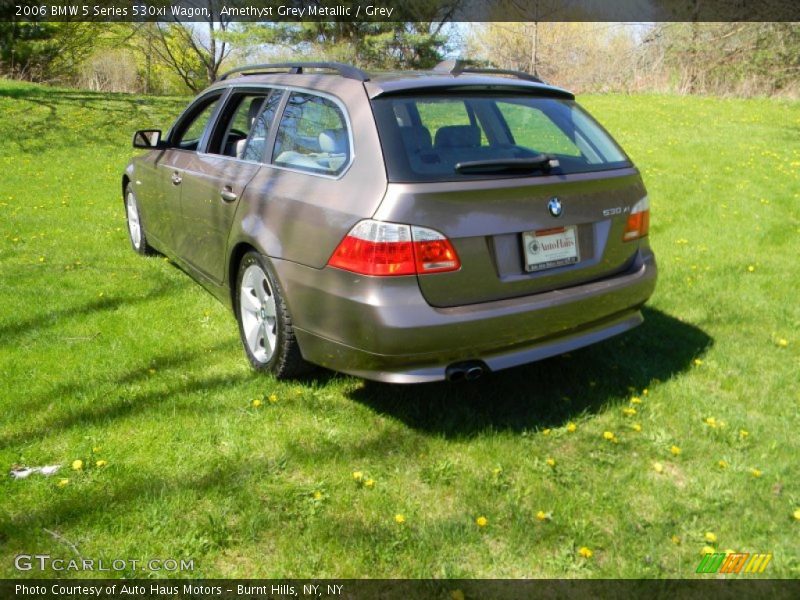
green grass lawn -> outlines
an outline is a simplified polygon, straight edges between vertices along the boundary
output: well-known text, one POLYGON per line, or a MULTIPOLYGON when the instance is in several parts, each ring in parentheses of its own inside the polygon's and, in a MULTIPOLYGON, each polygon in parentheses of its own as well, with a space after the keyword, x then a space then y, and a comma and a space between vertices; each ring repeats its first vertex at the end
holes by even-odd
MULTIPOLYGON (((320 371, 308 380, 282 383, 251 373, 243 356, 233 316, 163 257, 141 259, 129 249, 119 186, 134 128, 167 127, 187 101, 84 92, 0 81, 0 466, 63 464, 55 477, 0 478, 0 577, 42 576, 14 571, 13 558, 19 553, 102 559, 193 558, 195 577, 692 577, 704 548, 773 554, 766 576, 800 577, 800 466, 800 102, 612 95, 581 98, 641 167, 652 201, 651 241, 661 265, 658 287, 639 329, 594 347, 484 378, 473 384, 395 387, 320 371)), ((174 575, 125 571, 126 576, 174 575)))

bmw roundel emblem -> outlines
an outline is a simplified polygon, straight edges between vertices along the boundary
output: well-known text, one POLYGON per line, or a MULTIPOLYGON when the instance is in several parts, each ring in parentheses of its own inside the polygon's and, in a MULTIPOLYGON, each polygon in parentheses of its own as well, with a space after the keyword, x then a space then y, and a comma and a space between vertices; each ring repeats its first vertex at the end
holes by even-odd
POLYGON ((553 217, 557 217, 561 216, 562 212, 562 204, 558 197, 554 197, 549 200, 548 205, 548 209, 550 213, 553 217))

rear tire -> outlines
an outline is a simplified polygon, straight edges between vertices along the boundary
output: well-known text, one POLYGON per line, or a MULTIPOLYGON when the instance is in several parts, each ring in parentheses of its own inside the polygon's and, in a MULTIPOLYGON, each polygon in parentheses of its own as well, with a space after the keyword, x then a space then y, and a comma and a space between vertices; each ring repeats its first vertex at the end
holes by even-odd
POLYGON ((311 370, 312 366, 303 359, 295 337, 290 314, 281 290, 277 283, 277 277, 268 262, 257 252, 251 251, 243 256, 237 273, 235 308, 241 341, 248 360, 255 370, 269 372, 279 379, 294 378, 311 370))
POLYGON ((129 239, 132 247, 135 252, 143 256, 156 254, 155 250, 148 244, 141 218, 139 210, 138 202, 132 188, 129 183, 125 190, 125 202, 126 216, 128 227, 129 239))

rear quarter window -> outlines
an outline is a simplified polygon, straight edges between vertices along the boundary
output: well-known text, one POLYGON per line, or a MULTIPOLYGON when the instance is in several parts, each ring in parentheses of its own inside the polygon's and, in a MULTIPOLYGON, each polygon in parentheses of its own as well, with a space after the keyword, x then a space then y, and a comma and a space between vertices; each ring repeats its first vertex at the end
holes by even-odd
POLYGON ((347 121, 341 108, 331 99, 303 92, 292 92, 289 98, 278 128, 272 161, 276 166, 329 175, 337 175, 343 172, 350 162, 351 152, 347 121))

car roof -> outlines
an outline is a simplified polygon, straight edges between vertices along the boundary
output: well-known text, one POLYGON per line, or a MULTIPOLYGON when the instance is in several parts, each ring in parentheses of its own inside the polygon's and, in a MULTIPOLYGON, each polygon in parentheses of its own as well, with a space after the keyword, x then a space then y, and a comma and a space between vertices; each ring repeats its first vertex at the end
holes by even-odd
POLYGON ((287 63, 259 65, 237 69, 222 76, 221 80, 211 87, 262 85, 282 85, 333 91, 340 86, 363 86, 370 98, 389 95, 410 94, 414 92, 511 92, 567 99, 574 99, 574 95, 569 91, 545 83, 533 76, 521 72, 496 69, 473 69, 466 67, 459 60, 439 64, 434 70, 406 71, 366 72, 351 66, 340 63, 287 63))

